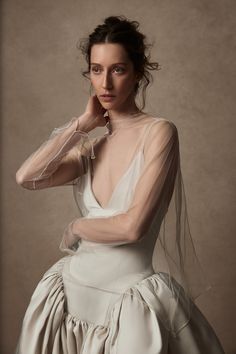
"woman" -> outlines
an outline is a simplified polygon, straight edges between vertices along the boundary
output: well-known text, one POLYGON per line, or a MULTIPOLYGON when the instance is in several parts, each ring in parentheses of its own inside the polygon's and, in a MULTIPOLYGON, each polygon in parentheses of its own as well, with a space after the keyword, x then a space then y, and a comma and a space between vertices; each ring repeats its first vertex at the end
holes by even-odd
POLYGON ((88 75, 96 95, 90 96, 85 112, 78 118, 72 118, 66 125, 55 129, 47 140, 23 164, 16 173, 17 184, 32 190, 73 184, 75 198, 80 215, 70 223, 64 232, 60 247, 67 255, 62 258, 47 271, 35 290, 25 315, 17 348, 17 353, 119 354, 156 354, 160 353, 187 354, 218 354, 224 351, 212 328, 192 301, 207 288, 197 259, 186 219, 187 213, 181 176, 178 132, 174 123, 164 118, 158 118, 146 113, 136 105, 135 98, 143 84, 143 97, 151 78, 149 70, 159 69, 158 63, 151 63, 146 53, 145 36, 138 31, 138 22, 112 16, 105 19, 80 47, 88 63, 88 75), (88 133, 96 127, 106 125, 108 132, 90 141, 88 133))

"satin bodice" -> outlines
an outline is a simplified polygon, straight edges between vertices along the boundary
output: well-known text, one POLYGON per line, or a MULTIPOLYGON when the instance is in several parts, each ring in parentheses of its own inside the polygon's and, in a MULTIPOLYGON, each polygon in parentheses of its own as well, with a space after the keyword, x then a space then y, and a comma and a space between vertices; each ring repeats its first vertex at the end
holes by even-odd
MULTIPOLYGON (((104 287, 108 287, 118 291, 120 286, 124 287, 129 285, 148 276, 154 272, 152 265, 152 254, 155 243, 145 235, 139 242, 122 244, 106 243, 99 243, 82 239, 79 240, 79 246, 77 252, 78 258, 74 256, 74 261, 83 271, 80 272, 80 282, 83 283, 96 285, 96 279, 99 279, 99 284, 104 279, 104 287), (94 272, 94 264, 99 265, 94 272), (108 264, 112 264, 110 273, 108 264), (93 264, 93 273, 89 270, 93 264), (114 269, 116 269, 116 277, 114 277, 114 269)), ((76 198, 83 216, 87 218, 102 217, 107 217, 121 213, 128 209, 144 162, 143 150, 139 150, 133 159, 128 168, 122 176, 112 193, 111 197, 105 208, 101 207, 94 195, 91 186, 91 168, 90 164, 87 173, 82 176, 78 182, 76 198)))
MULTIPOLYGON (((153 219, 147 226, 139 239, 134 242, 97 242, 86 239, 81 236, 79 240, 77 249, 71 263, 71 271, 76 278, 80 283, 95 286, 99 284, 114 290, 122 289, 154 273, 152 261, 153 253, 163 218, 164 214, 164 208, 160 202, 159 206, 153 219), (76 269, 79 267, 81 271, 78 276, 76 269), (114 278, 114 269, 116 269, 116 275, 114 278)), ((89 219, 104 218, 104 223, 106 219, 119 214, 125 214, 131 207, 136 190, 136 186, 145 168, 144 142, 148 132, 160 119, 151 121, 145 128, 141 135, 141 141, 138 148, 130 162, 116 184, 106 205, 102 207, 94 195, 92 188, 92 177, 93 167, 89 156, 88 158, 87 171, 78 179, 74 192, 75 200, 83 218, 89 219)))

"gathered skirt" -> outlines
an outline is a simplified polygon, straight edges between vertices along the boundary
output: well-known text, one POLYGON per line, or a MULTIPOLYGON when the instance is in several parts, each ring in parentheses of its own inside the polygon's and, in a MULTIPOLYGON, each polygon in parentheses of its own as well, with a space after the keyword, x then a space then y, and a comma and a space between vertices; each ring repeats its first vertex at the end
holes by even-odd
MULTIPOLYGON (((170 291, 164 277, 163 273, 154 273, 145 277, 121 293, 113 292, 108 289, 95 287, 73 281, 70 276, 70 268, 71 256, 66 256, 57 261, 44 275, 34 291, 24 317, 21 330, 16 349, 16 354, 214 354, 224 354, 223 349, 212 327, 196 305, 192 302, 192 316, 178 332, 173 336, 165 324, 165 314, 161 305, 170 291)), ((185 307, 183 303, 180 317, 185 318, 185 307)))

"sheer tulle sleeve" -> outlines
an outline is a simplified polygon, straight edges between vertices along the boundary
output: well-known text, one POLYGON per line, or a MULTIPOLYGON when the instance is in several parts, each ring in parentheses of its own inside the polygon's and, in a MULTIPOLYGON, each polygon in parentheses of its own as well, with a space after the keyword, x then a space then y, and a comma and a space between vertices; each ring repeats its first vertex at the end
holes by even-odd
POLYGON ((178 146, 178 135, 177 130, 174 124, 166 120, 156 123, 152 129, 147 142, 144 147, 144 157, 145 161, 141 175, 136 186, 134 196, 131 205, 127 211, 117 215, 107 217, 91 218, 80 218, 73 223, 72 229, 74 234, 80 236, 81 238, 95 242, 120 244, 130 242, 139 242, 146 232, 157 210, 162 211, 166 211, 173 192, 174 183, 178 164, 179 151, 178 146))
POLYGON ((34 152, 25 160, 16 173, 16 180, 22 187, 33 190, 47 188, 62 185, 69 185, 73 184, 76 178, 86 172, 86 155, 91 152, 91 158, 94 158, 93 145, 96 139, 90 140, 88 133, 80 129, 79 118, 73 117, 69 122, 53 130, 48 139, 34 152))

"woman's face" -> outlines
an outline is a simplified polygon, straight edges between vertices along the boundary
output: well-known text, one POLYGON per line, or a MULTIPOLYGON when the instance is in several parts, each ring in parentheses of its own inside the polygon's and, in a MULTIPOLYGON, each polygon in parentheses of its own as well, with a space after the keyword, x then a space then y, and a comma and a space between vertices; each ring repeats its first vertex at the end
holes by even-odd
POLYGON ((137 83, 137 76, 134 71, 133 64, 129 58, 123 46, 119 44, 105 43, 103 44, 96 44, 92 46, 90 61, 90 79, 95 92, 100 102, 105 109, 122 111, 134 107, 134 91, 135 83, 137 83), (106 94, 115 96, 108 99, 100 96, 106 94))

